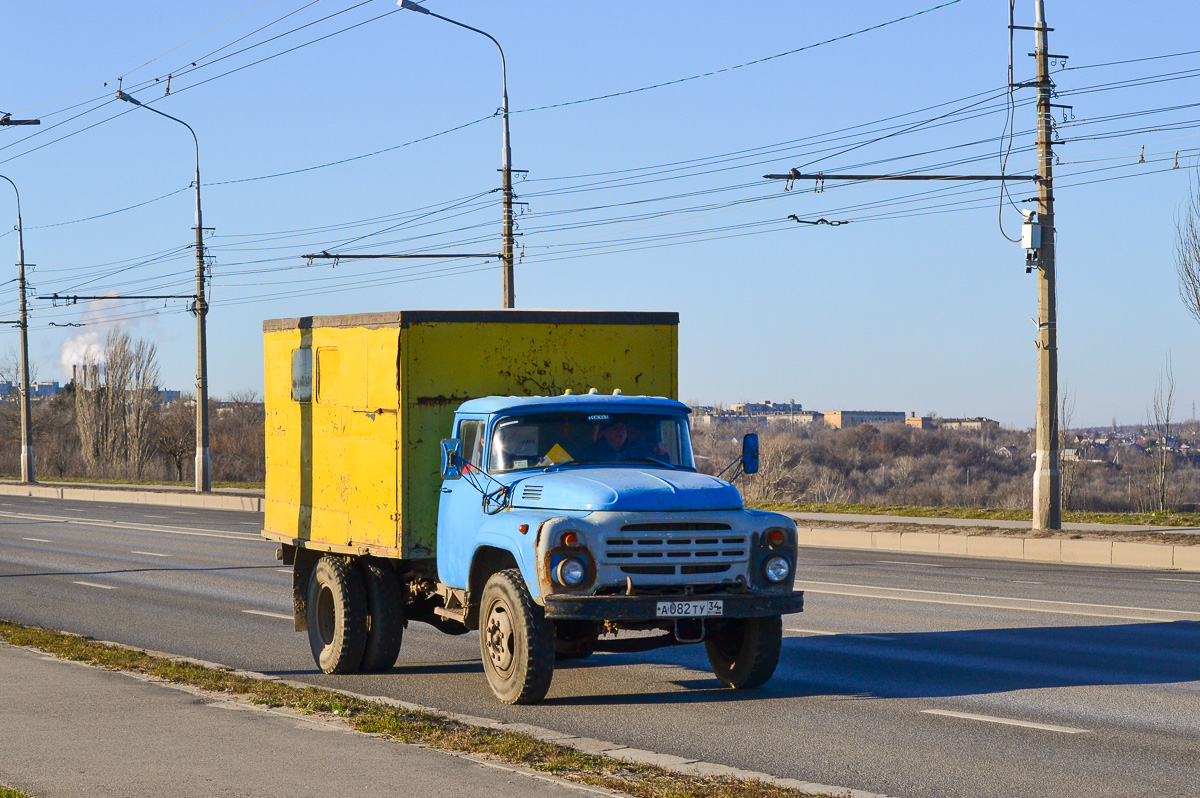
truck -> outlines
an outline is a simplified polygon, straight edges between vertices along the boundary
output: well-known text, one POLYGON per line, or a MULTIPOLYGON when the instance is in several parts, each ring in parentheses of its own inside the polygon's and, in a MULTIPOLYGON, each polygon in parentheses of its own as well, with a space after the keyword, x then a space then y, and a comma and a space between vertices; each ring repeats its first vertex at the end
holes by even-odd
MULTIPOLYGON (((716 679, 732 689, 753 688, 770 680, 780 658, 783 615, 803 611, 803 592, 794 590, 797 555, 796 525, 784 515, 747 508, 732 482, 697 471, 690 438, 689 408, 678 400, 678 313, 508 310, 424 310, 267 320, 264 324, 266 475, 263 537, 279 543, 278 558, 291 567, 295 630, 306 631, 316 666, 326 673, 381 672, 394 668, 408 623, 421 622, 448 634, 478 633, 483 671, 496 698, 509 704, 537 703, 550 688, 556 660, 586 657, 596 651, 639 652, 670 645, 703 644, 716 679)), ((751 474, 758 468, 757 436, 749 434, 733 466, 751 474)))

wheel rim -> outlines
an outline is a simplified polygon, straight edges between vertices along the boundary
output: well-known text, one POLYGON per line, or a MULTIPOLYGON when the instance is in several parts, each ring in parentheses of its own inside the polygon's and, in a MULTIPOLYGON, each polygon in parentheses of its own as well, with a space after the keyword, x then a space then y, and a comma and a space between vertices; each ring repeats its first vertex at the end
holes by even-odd
POLYGON ((327 646, 333 642, 335 631, 336 619, 333 593, 328 586, 322 585, 317 600, 317 629, 323 643, 327 646))
POLYGON ((497 601, 489 609, 485 629, 486 648, 491 662, 496 671, 505 675, 511 669, 514 659, 514 636, 510 613, 503 602, 497 601))

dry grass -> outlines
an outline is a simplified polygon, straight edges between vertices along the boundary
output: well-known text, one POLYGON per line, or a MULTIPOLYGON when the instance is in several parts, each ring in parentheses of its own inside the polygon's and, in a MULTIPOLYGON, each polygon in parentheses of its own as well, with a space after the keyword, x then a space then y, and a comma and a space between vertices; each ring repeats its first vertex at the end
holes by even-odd
MULTIPOLYGON (((760 502, 753 505, 760 508, 781 511, 870 515, 888 515, 912 517, 1032 521, 1032 513, 1028 510, 1009 510, 978 508, 944 507, 929 507, 923 506, 801 502, 760 502)), ((1127 525, 1189 527, 1200 527, 1200 513, 1101 513, 1074 511, 1065 511, 1062 520, 1068 522, 1127 525)))
MULTIPOLYGON (((0 641, 39 650, 59 657, 109 669, 132 672, 261 705, 345 720, 353 729, 382 736, 399 743, 419 744, 434 749, 481 756, 551 774, 564 779, 643 798, 796 798, 807 793, 767 783, 724 777, 687 776, 656 766, 629 763, 610 757, 586 754, 572 748, 547 742, 525 734, 473 726, 431 713, 398 708, 316 687, 300 687, 152 655, 136 649, 94 641, 80 636, 0 620, 0 641)), ((23 792, 0 792, 0 798, 29 798, 23 792)))

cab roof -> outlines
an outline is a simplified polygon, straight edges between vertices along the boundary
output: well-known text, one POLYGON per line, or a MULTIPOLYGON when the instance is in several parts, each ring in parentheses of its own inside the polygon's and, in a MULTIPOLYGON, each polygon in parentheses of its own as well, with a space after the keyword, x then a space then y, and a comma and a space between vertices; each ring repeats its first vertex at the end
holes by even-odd
POLYGON ((494 414, 502 411, 515 410, 585 409, 601 409, 616 412, 661 412, 690 413, 690 409, 683 402, 663 397, 594 394, 565 394, 556 396, 489 396, 466 401, 460 407, 458 412, 476 414, 494 414))

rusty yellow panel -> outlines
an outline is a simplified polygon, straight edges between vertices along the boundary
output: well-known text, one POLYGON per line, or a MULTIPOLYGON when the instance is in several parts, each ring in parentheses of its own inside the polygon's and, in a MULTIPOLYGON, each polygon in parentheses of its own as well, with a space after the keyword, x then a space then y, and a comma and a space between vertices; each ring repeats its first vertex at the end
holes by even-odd
POLYGON ((588 314, 530 312, 509 312, 522 321, 406 321, 410 314, 402 312, 401 363, 401 427, 402 519, 405 555, 422 556, 435 548, 437 509, 440 483, 438 443, 450 434, 455 409, 465 400, 490 395, 558 395, 569 389, 582 394, 593 388, 604 394, 620 388, 625 394, 677 397, 677 325, 673 323, 594 323, 588 314), (579 320, 556 323, 557 317, 579 320))
POLYGON ((368 547, 381 554, 398 552, 397 408, 396 357, 398 331, 394 324, 385 328, 316 326, 306 329, 268 329, 264 335, 267 424, 267 492, 265 530, 277 536, 359 548, 368 547), (296 350, 312 350, 311 401, 296 401, 293 369, 296 350))
POLYGON ((422 558, 434 555, 439 491, 439 440, 450 435, 454 411, 464 400, 489 395, 555 395, 568 389, 677 397, 677 315, 669 314, 505 310, 501 311, 425 311, 277 320, 263 323, 267 422, 266 533, 273 537, 370 550, 381 555, 422 558))

